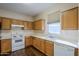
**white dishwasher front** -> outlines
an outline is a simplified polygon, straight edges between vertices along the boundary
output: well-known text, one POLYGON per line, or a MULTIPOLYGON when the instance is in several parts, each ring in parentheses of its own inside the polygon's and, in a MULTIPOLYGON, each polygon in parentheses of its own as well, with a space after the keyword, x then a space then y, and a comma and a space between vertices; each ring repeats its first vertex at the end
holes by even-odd
POLYGON ((58 43, 54 43, 54 55, 57 56, 74 56, 74 48, 70 46, 65 45, 58 43))

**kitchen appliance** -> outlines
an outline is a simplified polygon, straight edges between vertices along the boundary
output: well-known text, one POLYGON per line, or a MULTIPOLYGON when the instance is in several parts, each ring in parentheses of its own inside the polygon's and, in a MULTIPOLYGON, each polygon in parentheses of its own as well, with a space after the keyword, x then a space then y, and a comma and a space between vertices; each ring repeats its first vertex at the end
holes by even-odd
POLYGON ((25 47, 24 44, 25 46, 24 41, 24 31, 23 30, 24 26, 20 25, 12 25, 12 51, 15 51, 21 49, 25 47))

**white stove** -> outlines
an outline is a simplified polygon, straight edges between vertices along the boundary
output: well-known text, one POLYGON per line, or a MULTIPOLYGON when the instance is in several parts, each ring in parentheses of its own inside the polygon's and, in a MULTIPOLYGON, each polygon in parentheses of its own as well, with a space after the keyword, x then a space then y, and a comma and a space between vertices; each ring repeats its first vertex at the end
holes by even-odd
POLYGON ((18 26, 12 26, 12 51, 17 51, 15 50, 23 49, 25 47, 24 38, 24 33, 22 29, 24 27, 18 26))

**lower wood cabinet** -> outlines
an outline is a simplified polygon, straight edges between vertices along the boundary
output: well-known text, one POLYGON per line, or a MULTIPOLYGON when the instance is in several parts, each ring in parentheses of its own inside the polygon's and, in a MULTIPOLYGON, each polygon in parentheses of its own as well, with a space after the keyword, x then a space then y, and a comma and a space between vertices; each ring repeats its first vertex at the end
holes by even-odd
POLYGON ((1 52, 1 39, 0 41, 0 54, 1 52))
POLYGON ((78 50, 78 57, 79 55, 79 48, 78 50))
POLYGON ((45 40, 41 39, 39 39, 40 43, 40 49, 39 50, 44 53, 45 53, 45 40))
POLYGON ((49 56, 54 56, 54 43, 50 41, 47 41, 46 39, 45 44, 45 54, 49 56))
POLYGON ((32 44, 32 37, 30 35, 29 37, 25 37, 25 47, 31 46, 32 44))
POLYGON ((43 53, 49 56, 53 56, 54 54, 54 43, 50 41, 38 38, 34 37, 33 42, 33 46, 43 53))
POLYGON ((40 42, 38 38, 34 37, 33 40, 33 46, 38 49, 40 48, 40 42))
POLYGON ((77 48, 75 48, 74 51, 74 56, 79 56, 79 49, 77 48))
POLYGON ((79 6, 78 8, 78 31, 79 29, 79 6))
POLYGON ((12 48, 11 41, 11 39, 4 39, 2 40, 1 41, 1 49, 0 49, 2 54, 8 54, 6 53, 11 52, 12 48))

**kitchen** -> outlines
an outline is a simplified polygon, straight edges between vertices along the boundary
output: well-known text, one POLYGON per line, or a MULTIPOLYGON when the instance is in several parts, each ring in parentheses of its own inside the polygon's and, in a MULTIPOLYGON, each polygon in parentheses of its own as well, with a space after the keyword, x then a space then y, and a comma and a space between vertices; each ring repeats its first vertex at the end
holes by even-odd
POLYGON ((78 9, 79 11, 78 4, 76 3, 68 3, 70 4, 66 3, 62 4, 63 3, 44 3, 38 4, 40 3, 35 4, 34 2, 34 4, 28 3, 30 4, 25 3, 27 4, 19 3, 21 4, 16 4, 14 3, 10 4, 2 3, 4 4, 0 4, 0 34, 1 32, 0 37, 0 55, 3 56, 79 56, 79 46, 78 42, 79 40, 78 33, 79 35, 79 30, 78 9))

